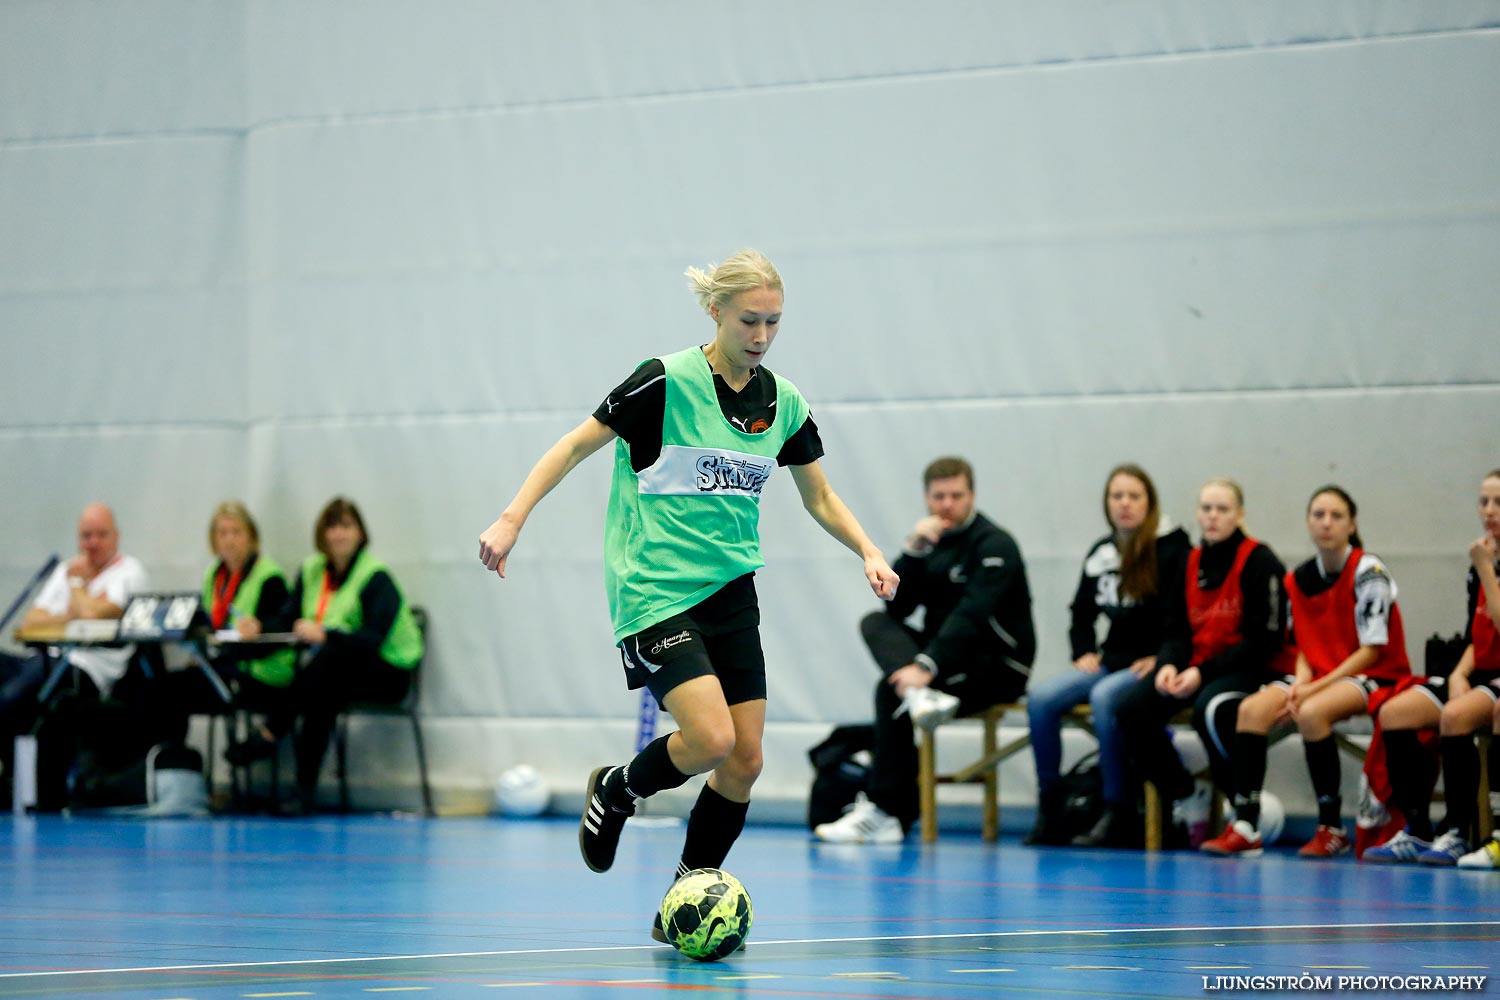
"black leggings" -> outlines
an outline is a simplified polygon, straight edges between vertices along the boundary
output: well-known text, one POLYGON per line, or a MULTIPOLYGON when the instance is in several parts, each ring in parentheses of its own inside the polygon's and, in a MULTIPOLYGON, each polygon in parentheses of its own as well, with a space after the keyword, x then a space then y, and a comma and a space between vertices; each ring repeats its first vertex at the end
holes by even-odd
POLYGON ((1225 675, 1209 682, 1188 698, 1176 698, 1155 690, 1155 673, 1141 680, 1122 697, 1118 709, 1118 721, 1135 773, 1156 786, 1164 801, 1173 801, 1192 793, 1193 782, 1174 748, 1168 728, 1169 721, 1190 704, 1193 726, 1207 751, 1215 785, 1227 794, 1232 794, 1234 781, 1228 755, 1232 751, 1238 705, 1244 696, 1259 689, 1266 678, 1265 671, 1225 675))
POLYGON ((308 795, 316 788, 322 763, 338 714, 352 702, 363 701, 396 704, 404 698, 410 686, 412 671, 395 666, 349 642, 324 646, 300 668, 280 708, 268 717, 268 727, 278 738, 290 731, 295 720, 301 718, 295 744, 298 790, 308 795))

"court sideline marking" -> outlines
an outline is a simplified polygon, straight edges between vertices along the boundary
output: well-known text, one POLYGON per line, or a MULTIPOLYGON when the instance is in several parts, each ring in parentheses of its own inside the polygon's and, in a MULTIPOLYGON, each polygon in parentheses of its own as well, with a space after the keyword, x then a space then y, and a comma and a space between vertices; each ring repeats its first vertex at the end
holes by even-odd
MULTIPOLYGON (((755 942, 757 946, 783 945, 868 943, 892 941, 937 941, 982 938, 1013 938, 1080 934, 1097 935, 1306 930, 1315 931, 1409 928, 1500 927, 1500 921, 1456 921, 1445 922, 1209 926, 1137 928, 976 932, 956 934, 877 936, 847 938, 785 939, 755 942)), ((576 948, 527 949, 410 955, 287 960, 264 962, 243 962, 134 968, 57 970, 34 972, 0 973, 0 979, 87 975, 145 973, 245 968, 250 969, 308 965, 335 965, 374 962, 414 961, 459 958, 658 950, 668 947, 664 945, 623 945, 576 948)))

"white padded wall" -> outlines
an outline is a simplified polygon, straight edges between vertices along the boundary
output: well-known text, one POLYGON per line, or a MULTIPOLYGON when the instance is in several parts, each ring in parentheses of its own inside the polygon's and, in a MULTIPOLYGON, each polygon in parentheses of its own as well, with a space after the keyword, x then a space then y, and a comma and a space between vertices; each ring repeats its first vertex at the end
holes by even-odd
MULTIPOLYGON (((268 550, 289 565, 308 552, 311 518, 334 492, 361 502, 378 550, 434 620, 426 696, 439 785, 485 789, 505 764, 528 759, 571 788, 581 767, 629 750, 637 701, 620 684, 599 578, 607 458, 584 465, 536 511, 503 583, 480 571, 475 542, 538 456, 641 360, 709 337, 680 272, 749 244, 770 252, 788 281, 787 319, 769 365, 804 389, 824 434, 830 478, 876 538, 891 548, 920 510, 919 469, 938 452, 961 452, 977 464, 981 505, 1016 534, 1032 572, 1043 674, 1065 667, 1066 606, 1085 545, 1101 532, 1101 476, 1118 460, 1139 460, 1156 475, 1169 514, 1186 521, 1201 479, 1228 472, 1246 484, 1252 527, 1292 564, 1310 554, 1300 513, 1311 488, 1335 479, 1360 499, 1365 538, 1394 568, 1412 640, 1458 627, 1475 483, 1500 460, 1483 416, 1500 411, 1493 317, 1500 313, 1496 109, 1500 102, 1500 4, 880 3, 619 6, 601 2, 203 5, 161 2, 0 6, 0 577, 11 592, 48 551, 67 546, 78 506, 98 496, 119 507, 126 543, 166 586, 197 582, 207 513, 221 497, 242 496, 261 517, 268 550)), ((787 476, 773 480, 763 520, 768 567, 760 579, 773 684, 765 796, 800 797, 808 775, 801 753, 831 721, 864 717, 873 680, 853 627, 871 603, 855 561, 806 519, 787 476)), ((410 782, 410 765, 394 733, 365 780, 410 782)))

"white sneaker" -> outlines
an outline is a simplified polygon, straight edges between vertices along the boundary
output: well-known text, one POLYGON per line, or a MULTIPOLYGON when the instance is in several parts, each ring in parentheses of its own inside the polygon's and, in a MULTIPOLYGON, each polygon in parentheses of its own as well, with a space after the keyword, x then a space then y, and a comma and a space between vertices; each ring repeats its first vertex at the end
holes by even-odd
POLYGON ((1428 850, 1418 855, 1416 860, 1419 864, 1441 866, 1455 866, 1460 858, 1471 853, 1467 841, 1458 831, 1450 829, 1439 836, 1428 850))
POLYGON ((1500 837, 1489 841, 1474 851, 1459 858, 1456 867, 1468 869, 1479 869, 1500 870, 1500 837))
POLYGON ((840 819, 814 827, 814 833, 819 839, 833 843, 858 843, 889 844, 903 842, 905 834, 900 821, 883 811, 861 792, 856 794, 855 801, 840 819))
POLYGON ((959 701, 957 697, 929 686, 915 686, 907 689, 897 715, 904 711, 910 715, 913 725, 929 729, 934 728, 954 718, 958 712, 959 701))

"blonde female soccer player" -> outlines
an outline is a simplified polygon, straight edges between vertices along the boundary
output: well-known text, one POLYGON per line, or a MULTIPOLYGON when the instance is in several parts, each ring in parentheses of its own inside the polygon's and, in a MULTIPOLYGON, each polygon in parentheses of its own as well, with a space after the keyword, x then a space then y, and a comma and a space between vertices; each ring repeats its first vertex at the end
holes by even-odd
POLYGON ((760 773, 767 690, 753 574, 761 565, 757 506, 764 486, 778 466, 788 466, 805 508, 830 535, 860 556, 869 586, 884 600, 894 596, 899 579, 831 486, 817 462, 824 451, 807 403, 793 384, 762 365, 782 323, 783 280, 765 255, 747 249, 710 268, 686 272, 699 302, 715 325, 711 342, 647 361, 608 395, 595 412, 543 454, 501 516, 480 537, 480 560, 500 575, 533 508, 579 463, 611 441, 615 442, 613 477, 606 523, 605 582, 627 686, 648 688, 681 728, 654 741, 627 763, 597 767, 589 776, 579 836, 582 855, 591 871, 611 868, 623 826, 639 799, 682 785, 693 775, 712 772, 689 818, 679 871, 720 866, 743 827, 753 784, 760 773))

